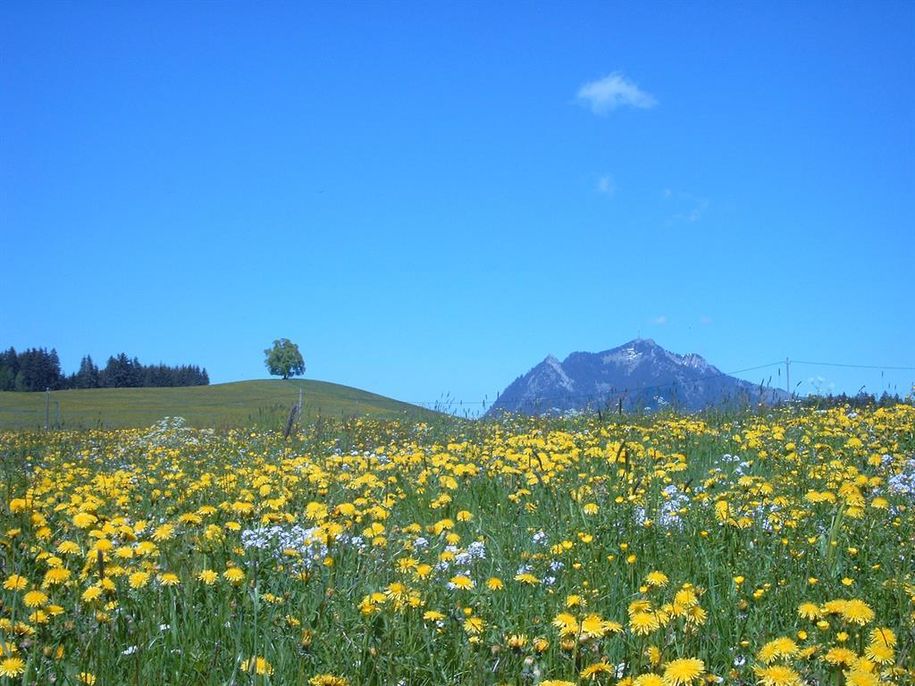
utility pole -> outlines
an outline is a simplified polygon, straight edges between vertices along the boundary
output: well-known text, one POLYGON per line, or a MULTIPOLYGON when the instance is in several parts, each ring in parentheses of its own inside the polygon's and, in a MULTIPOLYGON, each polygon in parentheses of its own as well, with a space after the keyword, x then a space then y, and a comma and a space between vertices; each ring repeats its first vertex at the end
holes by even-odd
POLYGON ((49 419, 50 397, 50 389, 48 386, 46 389, 46 415, 45 430, 49 432, 49 419))
POLYGON ((788 392, 790 398, 791 393, 790 388, 790 361, 787 356, 785 360, 786 370, 786 392, 788 392))

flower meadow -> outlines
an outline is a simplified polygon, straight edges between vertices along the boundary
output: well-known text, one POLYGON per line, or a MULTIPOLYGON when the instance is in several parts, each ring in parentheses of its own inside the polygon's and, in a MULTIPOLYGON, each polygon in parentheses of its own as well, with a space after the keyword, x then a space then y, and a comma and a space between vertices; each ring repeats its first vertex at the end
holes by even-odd
POLYGON ((286 441, 280 433, 194 430, 173 419, 143 430, 0 434, 0 684, 301 684, 310 686, 452 684, 683 686, 710 683, 797 686, 803 684, 866 686, 915 682, 915 407, 901 405, 873 410, 783 408, 760 414, 637 417, 509 418, 493 422, 322 421, 286 441))

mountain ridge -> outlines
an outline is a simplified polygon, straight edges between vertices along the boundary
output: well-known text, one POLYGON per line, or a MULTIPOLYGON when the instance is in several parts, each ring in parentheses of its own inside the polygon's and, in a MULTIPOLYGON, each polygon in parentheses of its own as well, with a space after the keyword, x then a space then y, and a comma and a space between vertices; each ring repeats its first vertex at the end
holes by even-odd
POLYGON ((581 351, 572 352, 562 361, 551 354, 513 382, 502 392, 486 414, 492 416, 507 412, 526 414, 539 414, 578 411, 622 404, 625 409, 641 408, 650 410, 670 406, 689 411, 696 411, 712 405, 730 402, 780 402, 788 397, 784 391, 762 387, 726 374, 696 353, 679 354, 665 349, 651 339, 636 338, 618 347, 594 353, 581 351))

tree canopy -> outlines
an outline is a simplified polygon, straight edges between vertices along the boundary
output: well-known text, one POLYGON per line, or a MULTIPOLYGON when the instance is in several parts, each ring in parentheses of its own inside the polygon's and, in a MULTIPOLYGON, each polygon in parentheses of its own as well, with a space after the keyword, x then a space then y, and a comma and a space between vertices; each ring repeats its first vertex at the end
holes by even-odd
POLYGON ((206 385, 210 383, 206 369, 193 365, 169 366, 161 363, 154 365, 143 365, 136 357, 130 358, 124 353, 109 357, 106 366, 100 369, 89 355, 83 356, 78 372, 68 375, 62 372, 58 355, 55 349, 32 348, 19 352, 12 347, 0 353, 0 391, 35 391, 71 389, 133 387, 168 387, 206 385))
POLYGON ((302 375, 305 371, 305 363, 297 345, 288 339, 283 338, 273 341, 273 347, 265 350, 265 364, 271 375, 282 376, 283 379, 287 379, 291 376, 302 375))

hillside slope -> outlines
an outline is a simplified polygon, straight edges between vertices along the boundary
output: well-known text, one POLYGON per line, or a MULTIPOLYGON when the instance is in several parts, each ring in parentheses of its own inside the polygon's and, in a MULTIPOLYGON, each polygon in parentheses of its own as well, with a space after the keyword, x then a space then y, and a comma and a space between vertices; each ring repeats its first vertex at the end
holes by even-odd
MULTIPOLYGON (((51 391, 49 413, 50 425, 65 428, 111 428, 147 426, 166 416, 182 416, 190 426, 217 428, 247 426, 278 428, 283 425, 291 407, 298 400, 300 388, 303 393, 303 418, 354 416, 366 415, 387 418, 432 416, 432 411, 358 389, 322 381, 304 380, 262 380, 177 388, 128 388, 51 391)), ((44 428, 46 419, 46 393, 0 392, 0 430, 44 428)))

